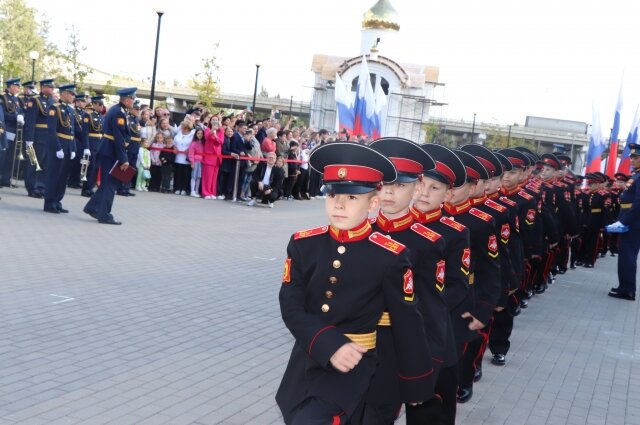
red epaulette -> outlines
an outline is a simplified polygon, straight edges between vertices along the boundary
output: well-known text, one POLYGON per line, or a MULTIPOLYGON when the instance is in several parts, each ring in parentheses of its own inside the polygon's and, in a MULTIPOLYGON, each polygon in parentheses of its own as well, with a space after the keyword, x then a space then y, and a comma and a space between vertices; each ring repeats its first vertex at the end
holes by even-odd
POLYGON ((377 232, 373 232, 369 237, 369 240, 375 244, 392 252, 397 255, 403 251, 406 247, 402 244, 389 237, 377 232))
POLYGON ((415 223, 411 226, 411 230, 412 230, 432 242, 436 242, 438 240, 442 237, 441 235, 429 229, 423 225, 419 223, 415 223))
POLYGON ((554 185, 561 188, 565 188, 566 186, 566 184, 560 181, 557 181, 552 184, 554 185))
POLYGON ((315 228, 301 231, 295 233, 294 236, 294 240, 296 240, 309 237, 318 235, 326 233, 329 229, 329 225, 328 227, 327 225, 315 228))
POLYGON ((377 217, 372 217, 368 219, 368 220, 370 224, 375 224, 377 220, 377 217))
POLYGON ((536 193, 540 193, 540 187, 536 185, 530 184, 526 186, 525 187, 525 188, 536 193))
POLYGON ((471 208, 469 211, 470 214, 475 216, 487 222, 491 221, 492 217, 492 216, 486 213, 475 208, 471 208))
POLYGON ((525 199, 529 201, 533 199, 533 196, 523 191, 519 191, 518 194, 520 196, 525 199))
POLYGON ((452 219, 448 217, 440 217, 440 222, 451 227, 460 232, 464 231, 466 227, 463 224, 459 223, 452 219))
POLYGON ((517 202, 514 201, 505 196, 503 196, 499 198, 499 200, 513 207, 515 207, 517 206, 517 202))
POLYGON ((487 206, 500 212, 504 212, 508 209, 507 208, 501 205, 490 199, 487 199, 484 204, 487 206))

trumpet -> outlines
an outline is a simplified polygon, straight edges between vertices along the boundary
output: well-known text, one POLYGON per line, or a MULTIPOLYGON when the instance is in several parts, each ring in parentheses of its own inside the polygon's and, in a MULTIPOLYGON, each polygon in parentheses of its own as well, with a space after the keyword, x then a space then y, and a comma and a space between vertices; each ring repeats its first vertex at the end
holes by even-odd
POLYGON ((25 150, 26 153, 29 158, 29 160, 31 165, 36 167, 36 172, 42 171, 42 169, 39 164, 35 150, 33 146, 34 145, 26 145, 25 150))
POLYGON ((83 182, 87 181, 87 175, 88 169, 90 162, 90 155, 85 153, 80 161, 81 167, 80 171, 81 179, 83 182))
POLYGON ((13 155, 13 159, 10 177, 10 179, 14 181, 17 188, 17 182, 19 178, 21 161, 25 159, 22 153, 23 137, 23 124, 18 124, 16 131, 15 143, 13 155))

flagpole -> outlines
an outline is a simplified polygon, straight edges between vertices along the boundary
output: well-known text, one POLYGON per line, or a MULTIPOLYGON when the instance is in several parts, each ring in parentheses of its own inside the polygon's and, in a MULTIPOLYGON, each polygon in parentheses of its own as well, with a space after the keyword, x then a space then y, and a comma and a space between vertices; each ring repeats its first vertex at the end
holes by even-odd
POLYGON ((604 170, 606 175, 610 153, 611 143, 613 128, 610 129, 610 135, 607 150, 606 149, 607 155, 605 159, 605 165, 604 170))

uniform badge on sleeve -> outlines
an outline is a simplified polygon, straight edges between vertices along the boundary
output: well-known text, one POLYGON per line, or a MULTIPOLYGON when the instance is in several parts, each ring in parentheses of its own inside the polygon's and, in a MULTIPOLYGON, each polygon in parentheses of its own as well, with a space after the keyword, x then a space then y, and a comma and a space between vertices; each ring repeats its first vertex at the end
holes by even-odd
POLYGON ((33 106, 33 102, 32 101, 28 101, 30 102, 27 102, 27 107, 31 107, 33 106))
POLYGON ((53 116, 55 115, 55 111, 54 109, 50 109, 49 112, 49 116, 53 116))
POLYGON ((121 125, 121 126, 125 125, 125 119, 123 118, 118 118, 117 121, 117 125, 121 125))
POLYGON ((510 237, 510 225, 507 223, 506 223, 501 226, 501 231, 500 233, 501 239, 503 243, 507 243, 510 237))
POLYGON ((407 269, 403 277, 403 290, 405 295, 404 298, 405 301, 414 301, 414 287, 413 274, 411 269, 407 269))
POLYGON ((435 265, 437 266, 436 273, 436 289, 441 292, 444 290, 445 276, 446 261, 442 260, 435 265))
POLYGON ((495 235, 490 235, 488 241, 489 256, 493 258, 497 257, 498 253, 498 246, 497 239, 495 235))
POLYGON ((534 209, 530 209, 527 211, 526 218, 527 224, 533 224, 533 223, 535 219, 536 212, 534 209))
POLYGON ((465 275, 468 275, 469 273, 470 264, 471 260, 471 255, 470 248, 465 248, 463 251, 462 257, 461 259, 463 267, 461 269, 465 275))
POLYGON ((291 268, 291 258, 287 258, 285 261, 284 267, 284 271, 283 275, 282 282, 287 284, 291 282, 290 270, 291 268))
POLYGON ((86 123, 90 122, 89 121, 89 118, 87 117, 85 117, 83 121, 86 123))

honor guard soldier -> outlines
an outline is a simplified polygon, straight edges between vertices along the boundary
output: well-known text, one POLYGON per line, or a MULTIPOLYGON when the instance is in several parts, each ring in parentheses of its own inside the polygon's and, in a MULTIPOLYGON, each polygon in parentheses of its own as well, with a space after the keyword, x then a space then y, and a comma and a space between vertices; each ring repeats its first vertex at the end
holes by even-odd
POLYGON ((30 197, 39 198, 44 198, 45 175, 42 170, 46 170, 49 159, 47 145, 49 136, 47 127, 48 113, 54 102, 53 97, 54 83, 54 79, 47 79, 39 81, 40 89, 40 94, 27 101, 27 106, 25 118, 24 138, 26 146, 33 148, 38 164, 32 164, 30 160, 26 161, 25 174, 25 187, 30 197), (41 170, 37 170, 39 165, 41 170))
MULTIPOLYGON (((446 243, 442 235, 422 224, 415 223, 410 212, 411 201, 419 190, 424 170, 435 168, 435 162, 419 145, 402 138, 388 137, 373 141, 370 147, 384 155, 394 163, 399 175, 394 183, 385 183, 378 192, 381 208, 373 224, 374 230, 390 237, 409 248, 411 263, 413 267, 414 288, 424 322, 427 341, 433 360, 434 371, 432 379, 434 385, 444 358, 456 358, 452 326, 444 297, 446 256, 446 243)), ((377 353, 379 357, 379 365, 368 392, 363 424, 389 424, 394 422, 400 412, 401 402, 399 395, 392 327, 394 319, 385 311, 377 329, 377 353)), ((418 407, 407 406, 407 424, 429 422, 439 411, 440 400, 434 399, 418 407)))
POLYGON ((49 107, 48 114, 47 127, 49 138, 47 147, 49 158, 45 181, 44 202, 44 212, 58 214, 69 212, 61 205, 65 193, 70 164, 76 155, 75 136, 76 126, 73 107, 73 103, 75 95, 75 84, 59 86, 60 102, 49 107))
POLYGON ((75 128, 76 156, 71 162, 67 185, 69 188, 82 189, 82 185, 80 173, 81 169, 81 159, 85 153, 89 154, 88 135, 84 129, 84 123, 88 116, 85 110, 90 95, 86 92, 81 92, 76 95, 74 103, 75 104, 74 113, 75 128))
POLYGON ((391 329, 396 350, 400 393, 402 402, 422 402, 432 397, 432 378, 431 357, 427 346, 407 248, 402 244, 373 230, 367 216, 376 211, 380 203, 376 190, 383 181, 390 182, 396 180, 396 171, 391 161, 369 147, 353 143, 336 142, 317 147, 310 156, 309 165, 325 176, 326 210, 330 224, 294 234, 289 242, 279 298, 283 321, 296 340, 276 398, 286 424, 304 425, 352 423, 361 417, 364 400, 371 380, 376 371, 376 327, 385 310, 389 312, 393 325, 391 329))
POLYGON ((618 228, 624 232, 620 234, 618 261, 618 286, 611 289, 608 295, 612 297, 633 301, 635 300, 636 286, 637 259, 640 248, 640 189, 636 181, 640 175, 640 145, 633 143, 629 143, 632 174, 631 178, 626 182, 624 191, 620 194, 620 210, 617 222, 608 227, 608 231, 618 228))
POLYGON ((20 78, 12 78, 5 81, 6 87, 5 91, 0 98, 0 106, 3 110, 6 142, 6 150, 0 150, 0 186, 10 187, 11 183, 11 173, 14 161, 15 147, 16 134, 18 126, 22 127, 25 123, 22 107, 17 95, 20 91, 20 78))
POLYGON ((481 193, 484 193, 484 180, 489 180, 489 174, 486 169, 474 156, 462 151, 454 151, 466 167, 467 181, 462 187, 453 190, 451 199, 443 205, 445 214, 468 228, 470 232, 470 246, 471 252, 470 281, 474 296, 474 305, 471 311, 463 314, 463 318, 468 319, 471 330, 476 331, 468 343, 460 364, 459 385, 457 399, 459 403, 465 403, 471 399, 473 392, 473 380, 475 373, 474 365, 476 357, 481 350, 484 339, 480 331, 489 325, 491 317, 500 297, 502 288, 499 252, 500 248, 495 221, 492 216, 471 205, 470 197, 474 195, 480 184, 481 193))
POLYGON ((18 96, 22 107, 25 112, 27 108, 27 103, 33 96, 37 94, 35 91, 35 81, 27 81, 22 83, 23 92, 18 96))
POLYGON ((5 128, 3 108, 0 108, 0 156, 4 154, 4 152, 2 152, 7 150, 7 144, 5 128))
POLYGON ((120 98, 119 103, 108 110, 103 122, 103 140, 96 155, 101 174, 100 179, 101 183, 99 188, 86 205, 83 211, 104 224, 121 225, 119 221, 115 220, 111 211, 116 190, 120 182, 115 177, 111 176, 110 172, 114 166, 118 166, 124 171, 130 166, 126 149, 128 145, 129 133, 129 128, 127 124, 127 110, 131 108, 135 100, 137 88, 120 89, 117 93, 120 98))
MULTIPOLYGON (((620 194, 626 189, 626 185, 630 177, 623 173, 616 173, 614 176, 615 179, 611 191, 611 208, 610 213, 611 215, 609 221, 612 223, 618 221, 621 207, 620 206, 620 194)), ((619 248, 619 233, 608 233, 609 245, 609 250, 612 257, 618 256, 619 248)))
MULTIPOLYGON (((139 120, 140 110, 141 108, 140 103, 137 99, 128 112, 127 117, 127 124, 130 137, 129 138, 129 144, 127 148, 127 152, 128 162, 134 166, 137 162, 141 140, 141 133, 139 120)), ((127 182, 125 183, 121 183, 117 191, 117 194, 123 196, 136 196, 130 190, 133 182, 127 182)), ((131 179, 135 182, 135 176, 131 179)))
MULTIPOLYGON (((93 190, 96 184, 98 168, 96 154, 102 140, 103 122, 103 118, 100 112, 104 106, 103 101, 104 97, 101 95, 91 97, 91 104, 85 109, 86 115, 83 122, 83 130, 87 136, 89 151, 89 164, 81 195, 89 198, 94 194, 93 190)), ((84 154, 87 153, 85 149, 84 154)))

